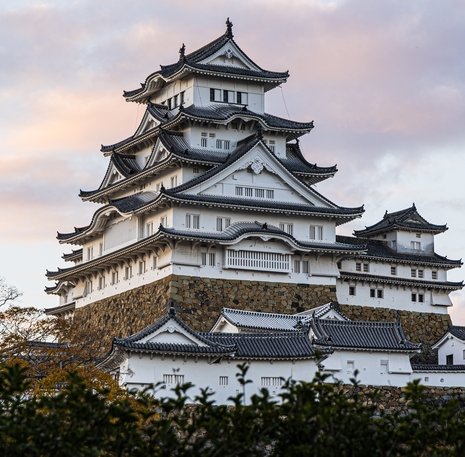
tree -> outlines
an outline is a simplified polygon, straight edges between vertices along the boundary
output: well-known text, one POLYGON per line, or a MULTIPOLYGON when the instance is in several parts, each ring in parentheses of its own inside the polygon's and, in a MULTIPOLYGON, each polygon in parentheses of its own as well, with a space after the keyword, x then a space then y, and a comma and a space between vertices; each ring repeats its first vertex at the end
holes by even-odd
POLYGON ((0 308, 6 305, 11 304, 18 298, 23 294, 17 290, 16 287, 10 286, 5 282, 4 278, 0 278, 0 308))

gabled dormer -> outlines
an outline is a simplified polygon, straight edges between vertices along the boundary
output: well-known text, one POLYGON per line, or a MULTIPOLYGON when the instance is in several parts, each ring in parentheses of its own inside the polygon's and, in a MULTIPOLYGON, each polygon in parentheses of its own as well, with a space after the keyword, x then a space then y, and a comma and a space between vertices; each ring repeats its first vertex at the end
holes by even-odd
POLYGON ((412 253, 420 255, 431 255, 434 251, 434 235, 444 232, 448 229, 446 225, 436 225, 429 222, 420 215, 417 210, 414 203, 412 206, 406 209, 390 213, 386 212, 382 220, 371 226, 366 227, 364 230, 355 231, 354 235, 359 238, 366 238, 385 241, 390 248, 400 253, 412 253))

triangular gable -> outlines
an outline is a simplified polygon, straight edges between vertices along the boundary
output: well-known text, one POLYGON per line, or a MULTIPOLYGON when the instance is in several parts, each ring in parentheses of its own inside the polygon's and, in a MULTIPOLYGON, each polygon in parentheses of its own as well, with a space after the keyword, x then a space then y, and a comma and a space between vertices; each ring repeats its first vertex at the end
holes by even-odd
POLYGON ((169 318, 166 322, 148 334, 139 339, 132 341, 139 343, 153 343, 188 344, 200 347, 204 347, 208 345, 185 327, 179 323, 177 319, 173 318, 169 318))
POLYGON ((161 122, 154 117, 148 110, 146 110, 140 123, 136 131, 133 136, 135 138, 149 130, 153 129, 161 124, 161 122))
MULTIPOLYGON (((190 195, 224 195, 223 183, 234 181, 238 186, 242 186, 241 180, 233 176, 247 173, 248 170, 258 177, 263 173, 263 180, 261 179, 256 179, 252 187, 261 188, 260 182, 267 181, 270 175, 274 175, 274 179, 279 181, 283 189, 287 189, 294 192, 294 202, 310 204, 317 207, 337 208, 337 206, 313 190, 303 183, 285 168, 268 148, 260 141, 253 146, 252 148, 231 164, 220 168, 220 170, 205 180, 189 188, 182 192, 190 195)), ((264 183, 262 187, 266 188, 271 186, 264 183)), ((280 201, 279 197, 274 200, 280 201)), ((248 184, 244 183, 245 188, 248 184)))
POLYGON ((124 178, 123 174, 119 171, 113 161, 110 158, 110 162, 108 166, 107 170, 100 186, 99 185, 99 190, 103 189, 123 179, 125 179, 124 178))
POLYGON ((224 66, 237 67, 255 71, 261 71, 261 68, 257 65, 238 47, 234 41, 229 40, 217 51, 211 55, 197 62, 201 64, 219 65, 224 66))
POLYGON ((148 168, 162 161, 167 158, 170 153, 163 144, 159 137, 154 146, 145 166, 145 168, 148 168))

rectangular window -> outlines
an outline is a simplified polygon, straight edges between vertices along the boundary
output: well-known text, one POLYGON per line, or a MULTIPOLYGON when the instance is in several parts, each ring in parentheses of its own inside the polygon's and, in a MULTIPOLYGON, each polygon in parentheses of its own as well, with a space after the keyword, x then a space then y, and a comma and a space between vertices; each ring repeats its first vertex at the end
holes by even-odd
POLYGON ((98 290, 103 290, 101 289, 105 288, 105 278, 102 274, 100 277, 99 275, 98 282, 98 290))
POLYGON ((383 374, 387 373, 388 371, 388 360, 380 360, 380 373, 383 374))
POLYGON ((417 270, 412 268, 411 271, 411 276, 412 278, 416 278, 417 276, 417 270))
POLYGON ((418 272, 418 278, 424 278, 424 271, 423 269, 419 269, 418 272))
POLYGON ((153 257, 152 264, 152 270, 153 270, 157 269, 158 263, 158 258, 155 254, 153 257))
POLYGON ((268 146, 271 151, 271 152, 275 152, 275 140, 270 140, 269 142, 269 146, 268 146))
POLYGON ((266 190, 266 198, 269 199, 274 199, 274 190, 266 190))
POLYGON ((223 140, 221 139, 217 139, 216 142, 216 148, 219 149, 223 149, 223 140))
POLYGON ((185 102, 185 91, 181 91, 179 95, 180 95, 180 103, 182 106, 185 102))
POLYGON ((93 259, 93 248, 92 246, 87 248, 87 260, 89 260, 93 259))
POLYGON ((167 227, 168 223, 167 225, 167 216, 162 216, 160 219, 160 223, 163 227, 167 227))
POLYGON ((378 289, 377 292, 377 298, 381 298, 380 299, 384 298, 384 291, 382 289, 378 289))
POLYGON ((294 273, 298 273, 302 272, 300 270, 300 262, 299 260, 295 260, 294 263, 294 273))
POLYGON ((362 270, 362 264, 360 262, 356 262, 355 267, 356 265, 356 270, 357 272, 361 272, 362 270))
POLYGON ((210 91, 210 101, 221 101, 221 90, 219 89, 215 89, 211 88, 210 91))
POLYGON ((245 196, 248 197, 252 197, 253 195, 253 189, 251 188, 245 188, 245 196))
POLYGON ((111 276, 111 284, 114 285, 118 283, 119 281, 119 275, 118 271, 112 271, 111 276))
POLYGON ((235 195, 238 196, 242 196, 243 194, 243 192, 244 188, 239 186, 236 186, 235 191, 235 195))
POLYGON ((139 275, 144 274, 146 271, 146 266, 145 261, 139 261, 138 266, 139 267, 138 270, 139 275))
POLYGON ((349 286, 349 295, 351 296, 355 296, 356 294, 356 287, 354 286, 349 286))
POLYGON ((173 109, 172 108, 172 100, 170 97, 167 101, 167 105, 169 110, 173 109))
POLYGON ((303 261, 302 262, 302 273, 307 274, 309 273, 309 261, 307 260, 303 261))
POLYGON ((177 385, 184 384, 184 375, 176 374, 163 374, 163 383, 170 385, 177 385))
POLYGON ((255 191, 255 197, 258 198, 264 198, 265 196, 265 189, 256 188, 255 191))
POLYGON ((173 107, 175 108, 179 106, 178 102, 179 98, 178 95, 175 95, 173 98, 173 107))
POLYGON ((153 222, 147 222, 146 225, 146 235, 147 237, 153 235, 153 222))
POLYGON ((280 377, 261 377, 261 386, 264 387, 278 387, 282 386, 284 382, 284 378, 280 377))
POLYGON ((219 385, 222 386, 227 386, 228 384, 228 380, 229 382, 228 376, 219 376, 219 385))
POLYGON ((207 146, 207 140, 209 139, 205 138, 201 138, 201 147, 202 147, 206 148, 207 146))
POLYGON ((410 244, 411 249, 416 250, 421 250, 421 242, 415 241, 411 241, 410 244))
POLYGON ((432 271, 431 276, 433 280, 437 280, 438 278, 438 272, 436 271, 432 271))
POLYGON ((102 256, 103 254, 103 242, 100 242, 99 245, 99 256, 102 256))
POLYGON ((234 97, 234 91, 228 90, 224 90, 223 93, 223 102, 229 103, 233 103, 235 102, 234 97))
POLYGON ((269 252, 237 250, 228 249, 226 252, 225 267, 230 268, 250 270, 261 270, 288 273, 291 269, 290 258, 290 254, 285 254, 269 252))
POLYGON ((171 188, 173 188, 177 186, 177 176, 172 176, 170 179, 171 188))
POLYGON ((230 140, 223 140, 224 149, 229 150, 230 148, 230 140))
POLYGON ((190 214, 186 214, 186 228, 199 229, 200 227, 200 222, 199 224, 200 216, 198 215, 190 214))
POLYGON ((364 263, 363 266, 363 272, 369 272, 369 265, 368 263, 364 263))
POLYGON ((215 253, 209 253, 209 257, 208 255, 209 261, 209 266, 215 266, 216 262, 216 257, 215 253))
POLYGON ((396 276, 397 274, 397 268, 396 266, 392 266, 390 267, 391 273, 391 275, 396 276))
POLYGON ((216 133, 209 133, 209 137, 211 138, 215 138, 216 137, 216 133))
POLYGON ((446 356, 446 365, 453 365, 453 354, 449 354, 447 355, 446 356))
POLYGON ((370 289, 370 296, 371 298, 375 298, 376 296, 376 289, 372 289, 374 288, 370 289))
POLYGON ((222 217, 217 217, 216 226, 216 230, 218 231, 222 231, 228 227, 230 226, 231 222, 230 218, 222 217))
POLYGON ((309 235, 311 240, 320 240, 320 242, 323 238, 323 226, 319 225, 310 225, 309 235))
POLYGON ((237 95, 237 103, 240 104, 247 105, 248 103, 248 93, 244 92, 239 92, 238 90, 237 95))
POLYGON ((416 302, 417 300, 417 294, 415 293, 411 293, 411 300, 412 302, 416 302))
POLYGON ((416 233, 416 238, 421 238, 421 233, 416 233))
POLYGON ((418 302, 423 303, 424 303, 424 294, 418 294, 418 302))
POLYGON ((200 171, 199 167, 193 167, 193 174, 199 174, 200 172, 200 171))
POLYGON ((126 266, 124 271, 125 271, 124 279, 127 280, 131 278, 132 276, 132 266, 126 266))
POLYGON ((293 235, 293 224, 291 223, 279 223, 279 228, 283 231, 291 235, 293 235))

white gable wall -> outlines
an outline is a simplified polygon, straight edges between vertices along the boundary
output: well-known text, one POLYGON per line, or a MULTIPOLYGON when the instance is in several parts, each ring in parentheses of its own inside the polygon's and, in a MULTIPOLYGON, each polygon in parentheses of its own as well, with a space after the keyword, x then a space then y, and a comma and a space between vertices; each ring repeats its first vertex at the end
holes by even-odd
POLYGON ((438 348, 438 363, 446 365, 446 358, 449 354, 453 356, 453 365, 461 365, 465 364, 465 343, 449 333, 445 339, 438 348))

